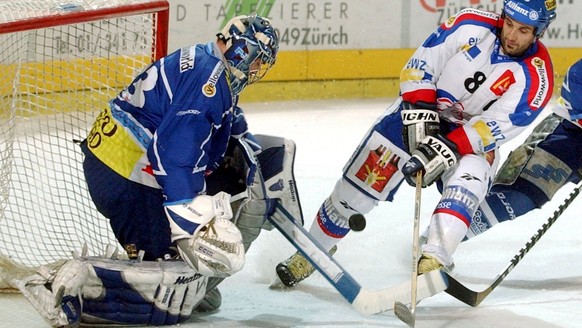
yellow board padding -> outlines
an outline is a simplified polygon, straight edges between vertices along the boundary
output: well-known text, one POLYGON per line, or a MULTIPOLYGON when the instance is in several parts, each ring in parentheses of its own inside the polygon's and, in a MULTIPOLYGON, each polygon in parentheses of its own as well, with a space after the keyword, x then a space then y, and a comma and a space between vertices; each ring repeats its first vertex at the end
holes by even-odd
POLYGON ((326 50, 304 51, 288 51, 279 53, 276 64, 267 75, 263 81, 294 81, 348 79, 378 79, 398 77, 402 69, 415 49, 369 49, 367 50, 326 50))
POLYGON ((2 72, 2 81, 0 81, 0 96, 12 95, 15 93, 19 95, 78 91, 88 89, 103 89, 112 88, 119 89, 125 87, 152 59, 148 56, 118 56, 112 59, 99 58, 62 60, 53 60, 45 62, 23 62, 5 65, 0 65, 2 72))
MULTIPOLYGON (((263 80, 247 88, 241 95, 241 102, 311 99, 332 99, 394 97, 398 95, 398 79, 401 71, 415 49, 366 49, 364 50, 326 50, 304 51, 284 51, 279 54, 276 64, 263 80)), ((115 94, 127 85, 150 61, 149 56, 137 57, 119 57, 112 60, 101 59, 91 60, 56 61, 49 64, 28 63, 20 68, 17 93, 22 94, 44 94, 49 98, 64 98, 56 95, 52 96, 47 94, 64 92, 68 94, 65 98, 78 98, 72 93, 80 93, 88 88, 107 90, 108 95, 115 94)), ((568 67, 582 57, 582 48, 549 48, 556 75, 556 91, 559 91, 562 79, 568 67)), ((0 87, 0 98, 14 94, 13 81, 16 77, 16 65, 0 65, 1 78, 0 87)))

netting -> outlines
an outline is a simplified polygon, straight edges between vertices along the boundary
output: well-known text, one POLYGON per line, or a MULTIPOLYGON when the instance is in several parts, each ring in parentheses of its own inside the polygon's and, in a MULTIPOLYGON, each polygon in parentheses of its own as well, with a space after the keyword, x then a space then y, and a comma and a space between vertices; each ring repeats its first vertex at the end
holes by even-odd
POLYGON ((83 154, 76 142, 85 138, 97 114, 121 89, 129 84, 135 75, 160 55, 160 43, 167 43, 167 2, 146 0, 120 1, 76 1, 74 5, 60 1, 0 1, 0 254, 14 262, 28 266, 35 266, 70 257, 72 251, 79 250, 83 244, 87 244, 89 253, 100 254, 106 245, 117 245, 107 220, 97 212, 89 196, 82 171, 83 154), (165 11, 164 19, 160 19, 160 11, 165 11))

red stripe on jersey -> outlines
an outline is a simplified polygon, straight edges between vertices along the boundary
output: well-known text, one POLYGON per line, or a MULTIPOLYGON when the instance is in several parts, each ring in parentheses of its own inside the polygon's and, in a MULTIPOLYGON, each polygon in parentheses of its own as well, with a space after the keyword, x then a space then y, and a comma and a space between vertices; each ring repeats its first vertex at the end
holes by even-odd
POLYGON ((526 67, 527 78, 530 82, 530 86, 527 95, 527 102, 530 108, 535 111, 546 106, 552 96, 553 92, 554 79, 553 68, 550 56, 545 46, 541 42, 537 41, 538 51, 533 55, 523 60, 526 67))
POLYGON ((457 147, 457 152, 461 155, 471 154, 474 153, 473 148, 467 136, 463 127, 458 127, 447 135, 446 137, 453 142, 454 142, 457 147))
POLYGON ((436 103, 436 90, 432 89, 421 89, 408 92, 403 92, 402 97, 403 101, 413 104, 415 104, 420 101, 422 102, 431 104, 436 103))

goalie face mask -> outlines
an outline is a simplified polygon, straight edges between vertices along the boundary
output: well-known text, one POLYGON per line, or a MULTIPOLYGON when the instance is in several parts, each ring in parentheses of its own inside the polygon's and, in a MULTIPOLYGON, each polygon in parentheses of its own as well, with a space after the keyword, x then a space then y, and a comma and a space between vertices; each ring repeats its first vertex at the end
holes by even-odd
POLYGON ((246 16, 238 16, 230 20, 223 29, 217 36, 226 43, 227 49, 224 55, 229 64, 229 69, 231 77, 230 81, 233 93, 237 95, 249 84, 259 81, 268 71, 274 65, 277 55, 279 42, 276 32, 268 19, 253 14, 246 16))

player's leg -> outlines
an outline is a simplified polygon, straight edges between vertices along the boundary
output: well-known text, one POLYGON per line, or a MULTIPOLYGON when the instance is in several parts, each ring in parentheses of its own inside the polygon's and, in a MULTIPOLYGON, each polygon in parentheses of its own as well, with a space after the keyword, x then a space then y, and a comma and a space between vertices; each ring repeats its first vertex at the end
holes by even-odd
MULTIPOLYGON (((293 167, 295 155, 295 145, 293 141, 279 137, 262 135, 255 135, 252 140, 246 139, 232 139, 225 159, 228 169, 220 169, 208 177, 214 177, 208 182, 209 193, 220 185, 222 190, 231 192, 236 200, 232 205, 234 216, 234 221, 241 232, 246 252, 263 229, 268 230, 272 229, 266 218, 271 215, 277 215, 274 211, 277 201, 299 221, 303 223, 303 217, 293 171, 293 167)), ((207 287, 209 291, 204 299, 197 307, 196 311, 206 311, 214 309, 220 295, 216 287, 224 280, 219 278, 210 278, 207 287)))
POLYGON ((129 256, 137 255, 138 250, 144 251, 144 260, 154 260, 168 256, 174 256, 175 252, 171 248, 170 227, 163 209, 163 198, 161 190, 145 186, 126 179, 116 173, 94 156, 92 152, 88 151, 84 143, 81 147, 85 154, 83 165, 86 180, 91 197, 100 213, 108 218, 113 231, 118 241, 128 252, 129 256))
POLYGON ((485 197, 497 166, 497 160, 490 164, 485 157, 476 155, 465 155, 459 161, 456 168, 446 172, 443 176, 444 187, 441 198, 433 213, 429 224, 426 243, 422 245, 422 254, 419 264, 418 272, 423 273, 442 268, 452 268, 453 264, 452 255, 466 234, 472 218, 480 203, 485 197))
MULTIPOLYGON (((404 150, 402 139, 402 122, 398 108, 401 103, 395 102, 377 121, 363 139, 345 166, 342 178, 338 180, 332 192, 322 203, 309 230, 310 234, 327 250, 331 253, 335 252, 335 246, 350 232, 349 219, 354 214, 366 215, 377 205, 379 200, 386 200, 391 201, 395 193, 403 181, 403 176, 399 169, 408 160, 409 156, 404 150)), ((279 277, 286 286, 291 287, 306 278, 314 272, 314 267, 297 251, 291 257, 277 265, 276 270, 279 277)))

